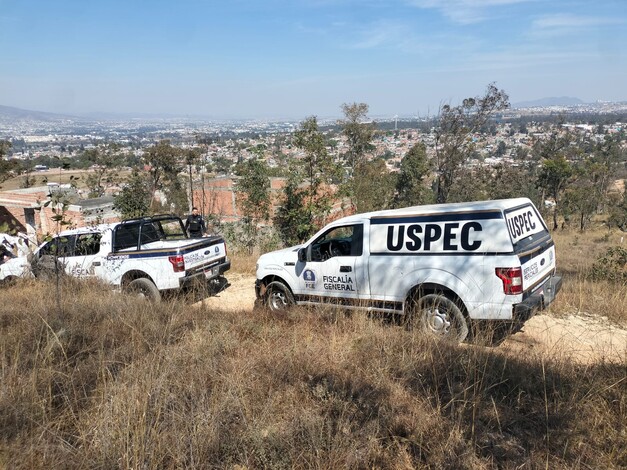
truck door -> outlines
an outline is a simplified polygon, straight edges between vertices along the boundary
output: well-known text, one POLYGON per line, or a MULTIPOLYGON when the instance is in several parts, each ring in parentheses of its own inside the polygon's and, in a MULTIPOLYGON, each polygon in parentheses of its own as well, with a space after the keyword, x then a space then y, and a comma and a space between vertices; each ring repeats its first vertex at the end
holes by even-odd
POLYGON ((95 233, 87 233, 77 234, 74 249, 70 255, 66 257, 65 261, 66 265, 65 269, 67 273, 75 277, 82 278, 86 278, 95 277, 96 273, 96 268, 101 265, 102 261, 100 254, 99 256, 101 233, 93 232, 95 233))
POLYGON ((60 273, 67 272, 67 262, 73 251, 76 238, 76 235, 66 235, 62 236, 58 236, 44 244, 35 254, 34 266, 33 267, 37 276, 48 277, 54 276, 58 272, 60 273))
POLYGON ((355 300, 368 295, 369 291, 366 268, 363 253, 363 223, 332 227, 326 231, 306 247, 307 253, 307 261, 299 275, 298 282, 300 293, 309 301, 325 303, 345 303, 345 300, 355 300))

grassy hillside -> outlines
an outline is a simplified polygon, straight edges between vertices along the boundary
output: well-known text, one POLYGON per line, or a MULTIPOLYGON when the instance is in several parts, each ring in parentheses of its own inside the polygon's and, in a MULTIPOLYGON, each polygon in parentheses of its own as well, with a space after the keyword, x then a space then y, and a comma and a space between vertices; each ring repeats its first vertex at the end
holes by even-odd
MULTIPOLYGON (((109 291, 99 284, 65 281, 57 301, 54 285, 28 281, 0 292, 0 468, 448 468, 452 469, 531 468, 627 468, 627 358, 617 363, 576 364, 564 350, 518 357, 499 348, 474 345, 448 345, 429 341, 396 325, 358 315, 347 316, 340 312, 296 310, 282 317, 263 312, 220 312, 175 301, 155 307, 109 291)), ((552 314, 559 315, 578 309, 626 325, 627 286, 587 281, 590 255, 617 241, 600 234, 588 237, 557 234, 558 256, 568 280, 552 314)))

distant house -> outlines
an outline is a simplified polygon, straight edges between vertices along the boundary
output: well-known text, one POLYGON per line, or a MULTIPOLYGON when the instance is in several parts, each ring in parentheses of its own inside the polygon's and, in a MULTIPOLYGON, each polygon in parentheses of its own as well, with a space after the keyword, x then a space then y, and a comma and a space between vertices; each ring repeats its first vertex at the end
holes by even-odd
POLYGON ((36 235, 53 233, 57 230, 52 204, 44 207, 45 202, 50 200, 50 195, 65 191, 68 204, 65 213, 66 220, 75 226, 79 227, 99 223, 106 223, 120 221, 120 216, 114 209, 114 199, 111 195, 93 199, 80 199, 74 188, 67 185, 52 184, 48 186, 44 186, 0 192, 0 224, 7 224, 11 230, 36 235))

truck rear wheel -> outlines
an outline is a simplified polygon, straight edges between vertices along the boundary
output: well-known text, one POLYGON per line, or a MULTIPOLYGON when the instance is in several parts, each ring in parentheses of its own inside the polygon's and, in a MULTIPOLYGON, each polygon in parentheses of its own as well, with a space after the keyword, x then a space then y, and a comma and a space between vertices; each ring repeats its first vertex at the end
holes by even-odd
POLYGON ((455 302, 442 294, 435 293, 426 295, 417 300, 410 314, 410 322, 413 328, 419 327, 426 334, 442 339, 450 341, 462 342, 468 335, 468 325, 460 308, 455 302))
POLYGON ((154 303, 159 303, 161 300, 161 294, 157 287, 150 279, 144 278, 137 278, 126 285, 125 292, 136 295, 140 297, 145 298, 154 303))
POLYGON ((274 281, 267 285, 265 294, 266 306, 273 312, 284 312, 286 311, 295 304, 294 299, 288 287, 283 283, 279 281, 274 281))

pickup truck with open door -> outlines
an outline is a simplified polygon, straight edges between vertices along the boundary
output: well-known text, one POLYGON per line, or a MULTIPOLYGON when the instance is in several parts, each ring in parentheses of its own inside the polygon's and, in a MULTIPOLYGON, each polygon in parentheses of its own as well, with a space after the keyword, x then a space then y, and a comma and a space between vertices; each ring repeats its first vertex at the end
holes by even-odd
POLYGON ((124 291, 138 293, 156 302, 160 300, 162 292, 183 289, 199 281, 218 292, 228 285, 223 275, 230 267, 225 241, 221 236, 213 236, 189 239, 181 219, 172 215, 160 215, 128 220, 118 223, 86 227, 64 231, 42 244, 34 253, 33 270, 36 276, 49 276, 59 272, 79 278, 98 278, 124 291))

